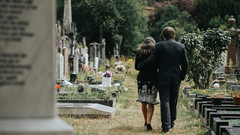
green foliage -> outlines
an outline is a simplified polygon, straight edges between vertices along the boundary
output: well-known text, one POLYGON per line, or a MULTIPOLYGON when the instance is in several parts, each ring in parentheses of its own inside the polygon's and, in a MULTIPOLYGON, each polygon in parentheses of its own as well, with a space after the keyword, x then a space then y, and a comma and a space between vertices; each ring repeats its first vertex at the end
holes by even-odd
POLYGON ((57 13, 56 17, 57 15, 57 20, 60 20, 62 23, 63 19, 63 11, 64 13, 63 9, 64 5, 64 1, 62 0, 56 0, 56 15, 57 13))
MULTIPOLYGON (((240 1, 234 0, 195 0, 194 3, 196 5, 196 9, 194 15, 194 17, 196 20, 200 29, 214 28, 218 28, 222 25, 220 24, 226 24, 227 22, 227 20, 225 18, 226 15, 232 15, 234 16, 236 20, 240 20, 240 18, 239 14, 240 10, 239 5, 240 7, 240 1)), ((238 22, 237 21, 237 26, 240 26, 240 23, 238 22)))
POLYGON ((194 12, 192 11, 196 8, 195 7, 193 3, 193 0, 171 0, 171 4, 177 7, 179 7, 177 8, 181 11, 187 11, 189 13, 194 12))
POLYGON ((192 19, 191 20, 191 15, 187 12, 185 11, 181 12, 178 8, 170 4, 166 5, 168 6, 165 6, 164 10, 161 14, 160 18, 156 23, 151 29, 151 34, 155 39, 156 40, 163 40, 161 33, 164 27, 169 26, 175 28, 176 32, 176 40, 178 40, 178 36, 184 31, 188 32, 192 32, 196 30, 197 28, 192 19))
POLYGON ((222 54, 227 48, 227 46, 230 42, 230 37, 225 32, 220 29, 209 29, 198 34, 194 33, 188 33, 183 36, 180 37, 180 42, 184 44, 186 48, 189 64, 188 80, 186 80, 190 82, 193 81, 194 83, 194 87, 197 88, 206 88, 209 86, 212 73, 215 68, 222 63, 223 59, 222 54))
MULTIPOLYGON (((234 126, 239 126, 240 124, 240 120, 238 119, 231 119, 226 121, 230 122, 229 123, 229 125, 234 126)), ((239 111, 238 111, 234 112, 238 114, 240 113, 239 111)))
MULTIPOLYGON (((122 55, 132 55, 135 50, 137 46, 148 33, 147 24, 148 20, 147 16, 142 12, 144 12, 144 8, 142 4, 139 0, 120 0, 122 1, 116 0, 72 0, 72 12, 73 20, 76 24, 78 32, 78 37, 79 41, 82 37, 86 37, 87 43, 94 42, 100 42, 100 33, 102 33, 102 37, 106 39, 106 52, 109 56, 113 53, 113 49, 115 46, 116 42, 121 43, 119 46, 122 55), (100 27, 102 27, 102 32, 100 32, 100 27)), ((64 1, 62 0, 57 0, 57 18, 62 21, 63 14, 61 14, 60 10, 63 11, 63 4, 58 4, 64 1)))

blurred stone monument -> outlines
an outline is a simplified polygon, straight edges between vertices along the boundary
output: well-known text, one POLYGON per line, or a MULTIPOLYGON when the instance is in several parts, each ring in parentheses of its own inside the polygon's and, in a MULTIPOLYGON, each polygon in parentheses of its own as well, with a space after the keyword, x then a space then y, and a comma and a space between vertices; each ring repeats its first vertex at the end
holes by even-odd
POLYGON ((230 74, 231 71, 232 73, 231 69, 232 70, 236 68, 236 50, 235 43, 236 45, 235 38, 235 30, 234 26, 236 21, 235 20, 232 15, 231 17, 228 21, 230 25, 230 29, 229 30, 231 38, 231 41, 229 45, 228 44, 227 57, 227 61, 225 69, 225 73, 230 74))
POLYGON ((73 129, 64 122, 57 118, 56 106, 55 71, 55 33, 55 0, 16 0, 14 1, 0 1, 1 11, 5 11, 0 13, 1 18, 0 21, 0 98, 0 135, 69 135, 73 134, 73 129))

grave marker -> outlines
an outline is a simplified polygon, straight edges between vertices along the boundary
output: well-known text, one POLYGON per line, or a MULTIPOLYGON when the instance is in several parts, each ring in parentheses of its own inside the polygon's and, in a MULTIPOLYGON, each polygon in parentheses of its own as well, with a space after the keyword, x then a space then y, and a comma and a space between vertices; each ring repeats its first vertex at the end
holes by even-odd
POLYGON ((0 1, 1 11, 5 11, 0 13, 1 18, 0 21, 0 109, 1 107, 0 116, 0 134, 8 135, 13 134, 36 135, 40 134, 55 135, 68 135, 72 134, 72 128, 60 120, 56 118, 55 79, 55 9, 55 1, 43 0, 16 0, 14 1, 0 1))

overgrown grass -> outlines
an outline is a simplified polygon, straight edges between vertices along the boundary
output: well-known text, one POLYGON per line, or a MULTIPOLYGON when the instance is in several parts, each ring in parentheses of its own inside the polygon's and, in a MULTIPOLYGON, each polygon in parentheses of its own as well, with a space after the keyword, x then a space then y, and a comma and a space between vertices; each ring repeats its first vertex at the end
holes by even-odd
MULTIPOLYGON (((141 110, 141 104, 138 102, 136 102, 137 98, 137 83, 136 78, 138 72, 134 68, 134 60, 124 60, 122 64, 129 64, 130 62, 131 68, 130 66, 128 75, 122 74, 124 76, 124 80, 122 83, 122 92, 119 97, 115 106, 116 110, 115 116, 111 118, 82 118, 60 117, 65 121, 73 127, 75 131, 75 135, 143 135, 148 134, 155 135, 162 134, 161 131, 160 105, 156 105, 154 115, 152 120, 152 124, 153 130, 150 132, 146 131, 146 128, 142 125, 144 125, 144 121, 141 110), (127 91, 123 90, 127 87, 127 91)), ((200 120, 191 110, 186 107, 187 103, 191 99, 183 99, 180 94, 178 105, 178 113, 175 127, 169 131, 166 135, 204 135, 208 130, 202 126, 200 120)), ((186 86, 186 83, 182 83, 182 86, 186 86)))

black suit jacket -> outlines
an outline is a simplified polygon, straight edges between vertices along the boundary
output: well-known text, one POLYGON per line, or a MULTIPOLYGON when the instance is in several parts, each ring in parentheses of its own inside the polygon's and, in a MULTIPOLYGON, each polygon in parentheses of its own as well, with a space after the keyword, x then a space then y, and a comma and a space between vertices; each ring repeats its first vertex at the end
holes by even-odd
POLYGON ((187 71, 188 67, 188 63, 187 58, 185 47, 184 45, 178 42, 177 42, 173 39, 169 39, 158 43, 155 48, 152 54, 145 60, 138 64, 138 68, 140 69, 144 69, 153 64, 157 64, 157 67, 159 71, 158 80, 158 85, 170 85, 172 80, 177 84, 178 83, 185 78, 187 71))

